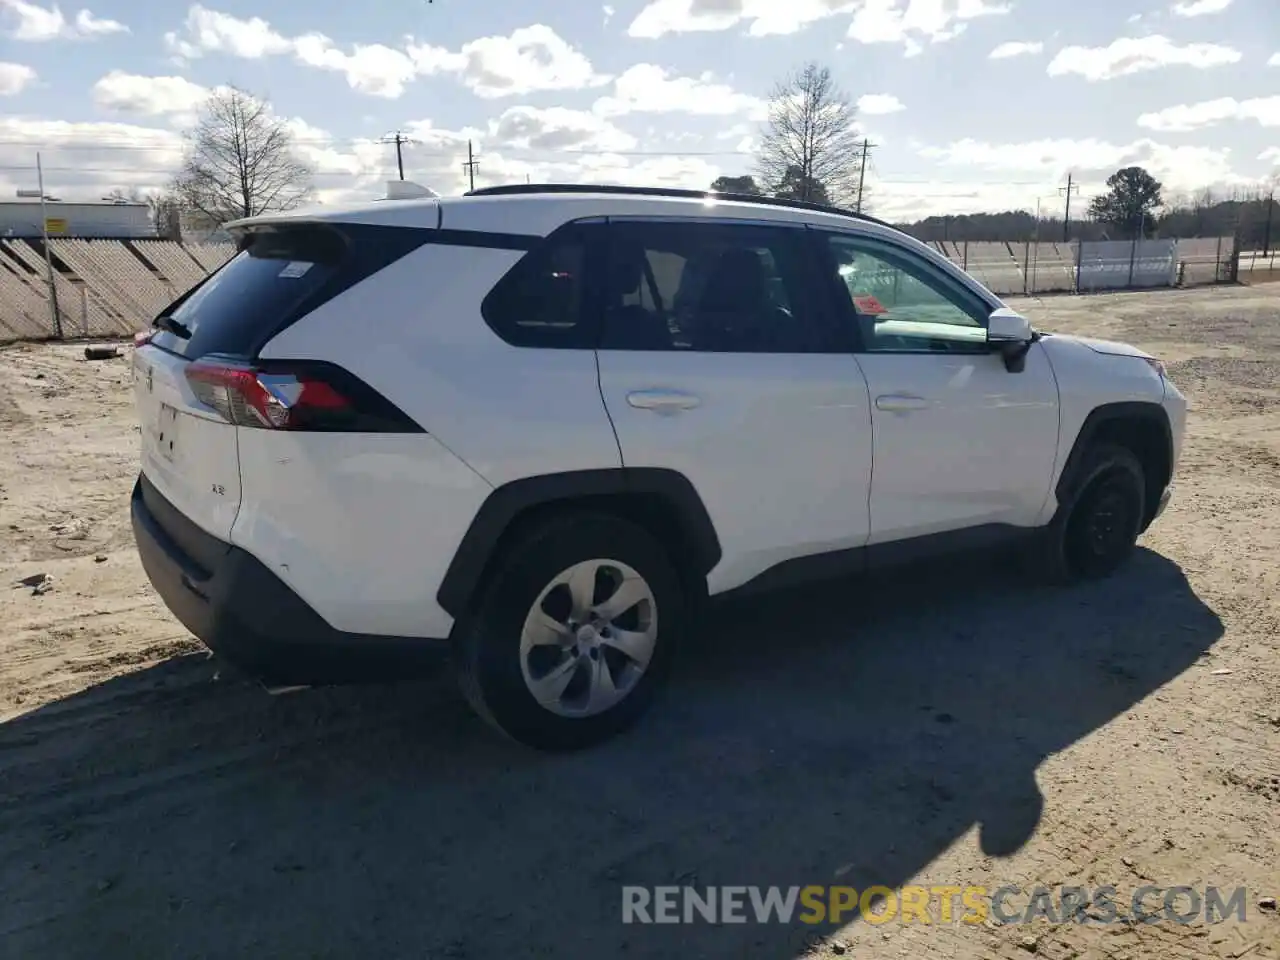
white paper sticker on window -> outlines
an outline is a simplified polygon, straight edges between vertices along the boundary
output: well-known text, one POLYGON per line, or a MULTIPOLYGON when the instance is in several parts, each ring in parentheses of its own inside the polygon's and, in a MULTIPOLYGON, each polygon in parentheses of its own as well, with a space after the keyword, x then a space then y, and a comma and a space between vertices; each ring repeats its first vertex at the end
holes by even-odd
POLYGON ((310 262, 294 261, 289 263, 279 272, 278 277, 283 278, 299 278, 305 275, 314 264, 310 262))

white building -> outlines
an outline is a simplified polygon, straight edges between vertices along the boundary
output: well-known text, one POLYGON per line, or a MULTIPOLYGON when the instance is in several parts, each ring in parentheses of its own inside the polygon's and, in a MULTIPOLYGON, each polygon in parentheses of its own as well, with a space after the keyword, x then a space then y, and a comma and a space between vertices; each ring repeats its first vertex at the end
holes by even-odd
MULTIPOLYGON (((130 239, 155 237, 156 233, 148 204, 125 201, 102 201, 74 202, 46 199, 44 206, 49 237, 60 237, 130 239)), ((37 198, 0 199, 0 238, 28 238, 41 236, 41 201, 37 198)))

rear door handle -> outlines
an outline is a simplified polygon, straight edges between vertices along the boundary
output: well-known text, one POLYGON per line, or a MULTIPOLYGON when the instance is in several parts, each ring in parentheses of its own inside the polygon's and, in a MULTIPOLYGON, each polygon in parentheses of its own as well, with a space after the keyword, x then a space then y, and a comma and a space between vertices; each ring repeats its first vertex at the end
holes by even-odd
POLYGON ((628 392, 626 399, 629 405, 634 408, 656 411, 662 413, 670 413, 697 407, 701 401, 697 396, 679 391, 655 389, 628 392))
POLYGON ((877 409, 885 411, 902 412, 921 410, 931 405, 927 399, 915 395, 899 394, 891 394, 878 396, 875 401, 877 409))

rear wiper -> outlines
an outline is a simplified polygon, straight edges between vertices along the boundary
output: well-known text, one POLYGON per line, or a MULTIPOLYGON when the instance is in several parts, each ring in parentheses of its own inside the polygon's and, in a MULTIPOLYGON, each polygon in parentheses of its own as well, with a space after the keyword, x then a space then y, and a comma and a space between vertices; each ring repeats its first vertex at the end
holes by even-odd
POLYGON ((153 321, 154 326, 169 332, 183 339, 191 339, 192 333, 188 326, 169 315, 162 314, 153 321))

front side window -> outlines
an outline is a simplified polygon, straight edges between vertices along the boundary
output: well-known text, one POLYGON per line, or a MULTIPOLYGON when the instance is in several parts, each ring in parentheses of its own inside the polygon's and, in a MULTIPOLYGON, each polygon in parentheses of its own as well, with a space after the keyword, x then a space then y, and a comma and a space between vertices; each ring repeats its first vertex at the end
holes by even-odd
POLYGON ((763 226, 671 221, 613 223, 610 227, 607 262, 602 292, 604 324, 601 349, 733 353, 797 353, 824 352, 829 344, 815 312, 810 307, 805 284, 801 230, 763 226))
POLYGON ((860 238, 831 236, 827 240, 842 291, 847 295, 858 323, 864 349, 871 351, 914 352, 965 352, 985 349, 987 307, 957 288, 952 280, 939 276, 931 265, 898 248, 860 238))

